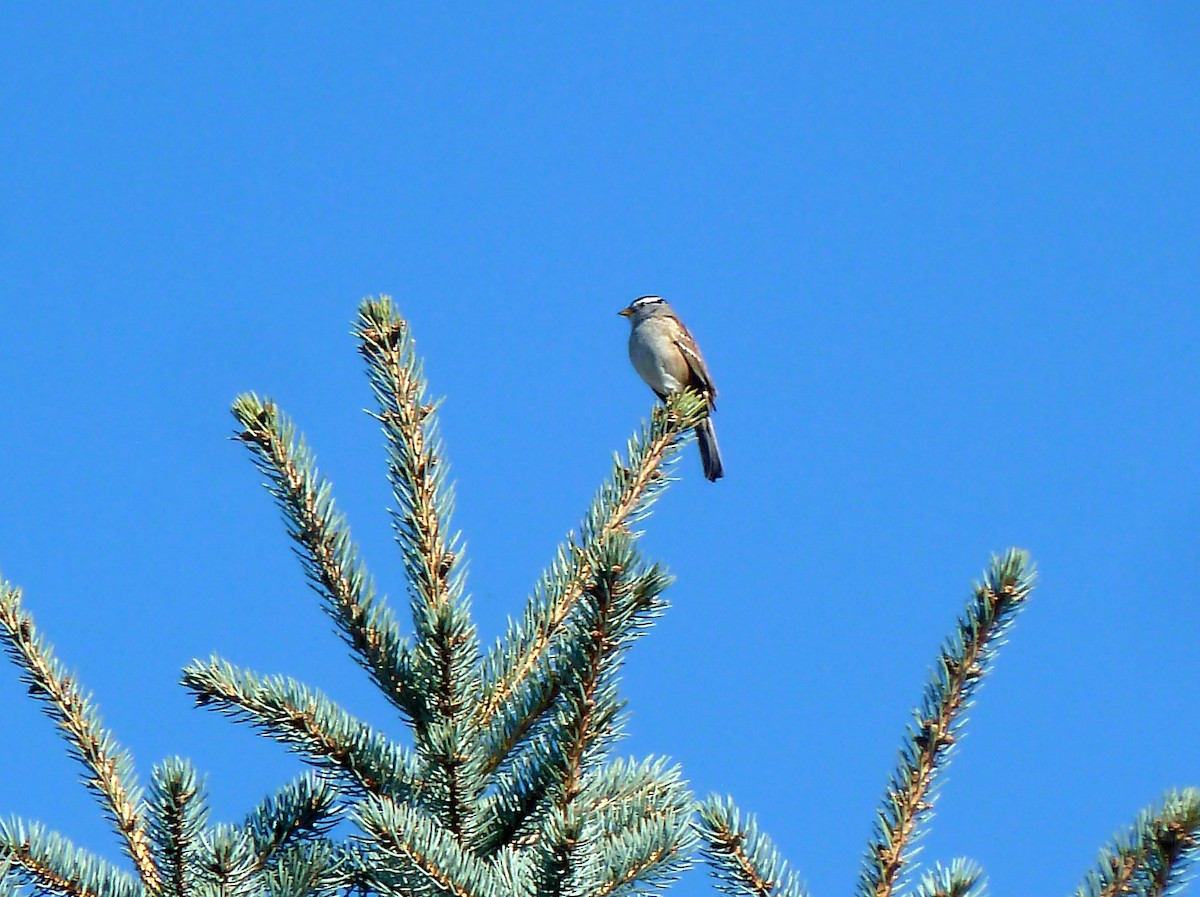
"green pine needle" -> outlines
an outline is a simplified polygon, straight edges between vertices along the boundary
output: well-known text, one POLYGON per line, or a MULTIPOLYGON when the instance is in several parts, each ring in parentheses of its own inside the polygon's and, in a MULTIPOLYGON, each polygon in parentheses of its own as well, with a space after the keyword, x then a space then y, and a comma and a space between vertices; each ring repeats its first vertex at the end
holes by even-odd
POLYGON ((46 713, 58 726, 73 753, 86 769, 85 784, 98 798, 146 887, 156 891, 160 886, 158 872, 153 862, 142 812, 143 794, 137 783, 130 756, 103 725, 91 696, 54 656, 53 651, 37 631, 32 616, 21 607, 21 590, 0 579, 0 636, 10 657, 22 672, 22 680, 28 685, 31 695, 41 702, 46 713))
POLYGON ((806 897, 806 892, 796 875, 782 858, 768 836, 761 832, 753 815, 743 816, 734 805, 731 799, 713 795, 697 807, 698 821, 696 827, 718 889, 735 897, 806 897))
POLYGON ((409 752, 366 724, 353 717, 322 694, 286 677, 261 677, 236 668, 216 657, 206 663, 193 663, 183 670, 182 684, 194 695, 198 706, 213 707, 235 719, 248 722, 264 734, 305 755, 310 763, 339 772, 350 787, 362 793, 386 794, 416 801, 423 790, 416 761, 409 756, 409 752))
POLYGON ((241 428, 235 437, 250 449, 255 465, 267 479, 267 488, 278 503, 308 578, 359 661, 390 701, 412 718, 423 718, 426 710, 419 700, 410 648, 400 631, 384 599, 377 598, 374 584, 351 537, 349 527, 333 501, 330 484, 319 475, 313 453, 297 434, 291 420, 272 402, 249 392, 236 398, 231 409, 241 428))
POLYGON ((1147 808, 1141 812, 1130 830, 1114 839, 1113 844, 1102 851, 1097 865, 1076 893, 1078 897, 1123 897, 1130 894, 1139 897, 1161 897, 1178 892, 1187 881, 1188 874, 1200 856, 1200 790, 1190 788, 1166 793, 1160 807, 1147 808))
POLYGON ((982 868, 971 860, 957 859, 948 866, 937 865, 923 875, 915 890, 915 897, 986 897, 986 881, 982 868))
POLYGON ((899 765, 890 780, 858 885, 859 897, 889 897, 902 881, 915 855, 915 846, 933 813, 937 778, 952 758, 966 713, 1011 624, 1024 605, 1034 585, 1037 573, 1025 552, 1012 548, 1003 557, 994 557, 982 583, 977 583, 971 600, 956 629, 943 646, 920 707, 902 745, 899 765))
POLYGON ((356 811, 359 823, 377 846, 380 875, 375 883, 387 885, 389 872, 410 881, 430 880, 443 892, 460 897, 493 897, 504 893, 499 876, 492 866, 462 848, 455 836, 434 817, 409 805, 371 796, 359 804, 356 811))
POLYGON ((291 843, 274 858, 272 863, 258 879, 268 897, 334 897, 350 890, 354 883, 341 849, 324 839, 291 843))
POLYGON ((265 865, 273 862, 278 853, 299 843, 318 840, 330 832, 341 818, 343 810, 338 793, 326 775, 308 772, 284 786, 253 809, 242 827, 250 837, 260 864, 265 865))
POLYGON ((195 883, 194 861, 208 820, 207 801, 193 767, 181 758, 171 758, 156 766, 153 772, 148 807, 149 833, 155 847, 155 860, 163 886, 163 893, 169 897, 190 897, 195 883))
POLYGON ((40 824, 11 819, 0 824, 0 854, 9 862, 10 874, 22 884, 41 892, 70 897, 150 897, 147 889, 128 874, 85 850, 76 847, 67 839, 46 829, 40 824))
POLYGON ((494 746, 489 763, 491 767, 503 762, 513 748, 523 740, 555 699, 556 679, 550 672, 551 656, 561 642, 563 628, 596 575, 589 563, 601 541, 610 534, 629 533, 633 525, 647 515, 653 502, 669 482, 668 472, 694 427, 706 414, 704 400, 692 393, 679 393, 653 412, 650 423, 630 440, 626 461, 617 458, 611 479, 599 490, 583 522, 578 539, 572 533, 538 583, 521 620, 510 624, 507 634, 492 650, 484 664, 485 700, 479 707, 480 722, 494 746))
POLYGON ((195 863, 201 891, 217 895, 235 895, 239 897, 250 897, 257 883, 260 864, 254 852, 252 841, 248 834, 230 825, 221 824, 205 832, 201 839, 195 863))

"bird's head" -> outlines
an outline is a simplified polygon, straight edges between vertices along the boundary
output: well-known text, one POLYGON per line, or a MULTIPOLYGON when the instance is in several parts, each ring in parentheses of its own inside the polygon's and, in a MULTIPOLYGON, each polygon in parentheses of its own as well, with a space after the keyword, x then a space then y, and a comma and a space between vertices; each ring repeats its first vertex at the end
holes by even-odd
POLYGON ((650 295, 637 298, 626 308, 620 311, 620 315, 628 318, 634 326, 641 321, 659 314, 670 313, 670 308, 662 297, 650 295))

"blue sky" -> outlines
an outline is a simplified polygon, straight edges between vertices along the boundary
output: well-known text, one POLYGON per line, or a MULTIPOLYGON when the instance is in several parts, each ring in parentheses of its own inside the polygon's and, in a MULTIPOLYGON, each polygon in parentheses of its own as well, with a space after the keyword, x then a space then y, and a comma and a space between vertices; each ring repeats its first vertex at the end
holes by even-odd
MULTIPOLYGON (((388 527, 382 441, 362 409, 371 401, 348 330, 361 296, 390 292, 411 319, 435 392, 447 396, 442 421, 470 555, 473 604, 485 640, 498 636, 653 400, 627 363, 621 306, 644 292, 668 296, 699 339, 722 394, 717 421, 729 477, 707 484, 692 449, 646 530, 645 548, 677 573, 670 615, 636 648, 624 679, 632 716, 624 751, 678 759, 698 792, 728 792, 771 833, 819 897, 850 888, 905 724, 934 656, 991 552, 1021 544, 1038 560, 1042 582, 984 689, 945 787, 924 858, 974 857, 987 868, 994 894, 1071 891, 1104 842, 1170 786, 1200 785, 1200 607, 1197 590, 1200 327, 1200 13, 1189 3, 844 4, 437 5, 208 4, 191 8, 15 5, 0 8, 0 428, 0 564, 143 770, 177 752, 206 770, 218 815, 231 820, 299 768, 281 749, 190 705, 176 678, 185 662, 215 653, 260 671, 294 674, 397 733, 307 590, 271 503, 230 431, 229 400, 248 388, 276 397, 308 435, 380 583, 403 607, 404 589, 388 527)), ((113 859, 119 854, 71 761, 10 670, 0 669, 0 813, 35 818, 113 859)), ((674 893, 712 893, 700 871, 674 893)))

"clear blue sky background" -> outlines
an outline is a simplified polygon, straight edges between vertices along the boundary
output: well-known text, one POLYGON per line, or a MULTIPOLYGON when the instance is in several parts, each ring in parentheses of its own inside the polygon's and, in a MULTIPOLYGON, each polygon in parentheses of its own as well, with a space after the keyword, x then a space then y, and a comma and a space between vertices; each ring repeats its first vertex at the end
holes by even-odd
MULTIPOLYGON (((177 752, 206 769, 218 817, 232 820, 300 767, 278 747, 191 705, 176 680, 185 662, 214 652, 259 671, 293 673, 395 732, 401 731, 343 650, 301 576, 270 501, 231 432, 228 402, 246 388, 275 396, 308 434, 380 582, 402 607, 406 600, 388 524, 382 449, 349 328, 362 295, 391 292, 412 321, 437 394, 472 562, 470 588, 484 639, 500 634, 653 400, 627 364, 621 306, 643 292, 667 295, 699 338, 723 395, 717 423, 730 475, 715 486, 703 481, 693 449, 646 529, 645 548, 678 573, 670 615, 636 648, 625 678, 632 716, 624 752, 675 757, 699 792, 724 791, 755 813, 819 896, 848 893, 902 732, 934 656, 991 552, 1021 544, 1039 561, 1042 583, 986 686, 947 782, 924 858, 974 857, 987 867, 995 894, 1067 893, 1104 843, 1169 786, 1200 785, 1200 609, 1197 598, 1200 324, 1200 7, 1190 3, 932 4, 834 4, 494 5, 205 4, 197 7, 7 4, 0 11, 0 562, 67 663, 78 670, 142 770, 177 752)), ((0 811, 37 819, 111 858, 119 853, 53 731, 8 670, 0 669, 0 811)), ((705 873, 690 873, 680 897, 712 893, 705 873)))

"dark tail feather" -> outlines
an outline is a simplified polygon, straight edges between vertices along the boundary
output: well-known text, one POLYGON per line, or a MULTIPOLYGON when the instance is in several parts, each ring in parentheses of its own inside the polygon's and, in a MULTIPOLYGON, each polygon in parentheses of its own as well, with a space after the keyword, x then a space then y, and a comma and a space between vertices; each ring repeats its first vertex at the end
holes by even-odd
POLYGON ((707 418, 695 429, 702 461, 704 475, 710 481, 716 481, 725 475, 716 436, 711 419, 707 418))

